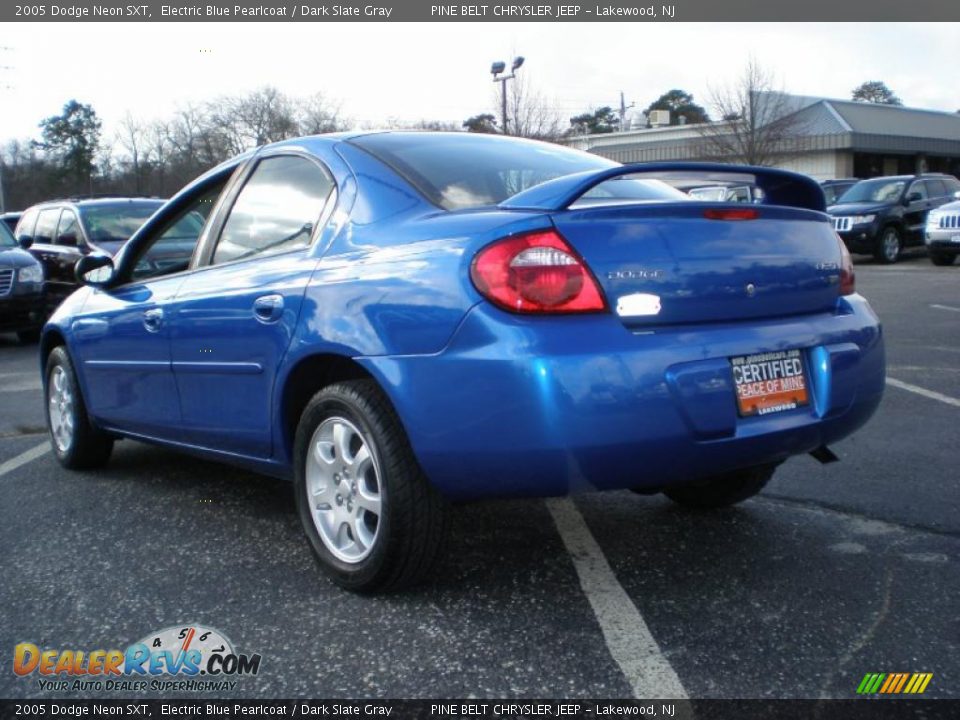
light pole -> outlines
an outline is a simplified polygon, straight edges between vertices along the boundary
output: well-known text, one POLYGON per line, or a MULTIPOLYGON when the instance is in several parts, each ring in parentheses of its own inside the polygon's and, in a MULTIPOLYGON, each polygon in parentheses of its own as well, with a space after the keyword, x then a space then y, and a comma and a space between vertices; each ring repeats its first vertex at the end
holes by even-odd
POLYGON ((518 56, 514 58, 511 67, 511 71, 509 75, 503 75, 506 67, 505 63, 501 61, 493 62, 491 68, 491 73, 493 76, 493 82, 501 82, 501 125, 503 134, 508 134, 507 105, 507 92, 506 85, 507 81, 516 77, 516 71, 524 64, 524 57, 518 56))

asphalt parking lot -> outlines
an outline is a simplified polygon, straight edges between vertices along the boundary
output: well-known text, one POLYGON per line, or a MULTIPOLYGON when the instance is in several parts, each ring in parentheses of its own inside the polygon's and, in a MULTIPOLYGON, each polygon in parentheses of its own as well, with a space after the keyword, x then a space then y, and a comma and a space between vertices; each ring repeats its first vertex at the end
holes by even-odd
POLYGON ((224 697, 631 697, 850 698, 866 672, 931 672, 927 698, 960 698, 960 477, 957 448, 960 416, 960 267, 936 268, 923 256, 888 267, 858 263, 856 281, 886 324, 889 384, 879 412, 867 427, 834 448, 843 462, 822 466, 808 456, 790 460, 763 494, 735 509, 709 514, 681 510, 664 498, 622 492, 558 501, 490 502, 456 508, 449 552, 435 583, 400 595, 368 598, 339 591, 317 572, 302 535, 287 484, 129 441, 119 444, 107 469, 89 473, 64 472, 44 449, 46 442, 36 351, 0 334, 0 653, 0 697, 76 697, 40 690, 36 680, 15 677, 9 663, 16 642, 59 648, 121 648, 164 626, 194 623, 219 629, 243 652, 263 655, 261 670, 224 697))

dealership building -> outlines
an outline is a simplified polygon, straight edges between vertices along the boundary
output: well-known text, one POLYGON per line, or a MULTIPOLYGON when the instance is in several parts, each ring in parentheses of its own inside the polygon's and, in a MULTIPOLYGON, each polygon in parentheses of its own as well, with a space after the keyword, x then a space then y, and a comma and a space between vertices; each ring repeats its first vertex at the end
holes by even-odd
MULTIPOLYGON (((788 113, 783 120, 791 136, 774 162, 777 166, 807 174, 819 180, 850 177, 865 178, 877 176, 923 172, 944 172, 960 176, 960 114, 887 105, 790 95, 780 97, 788 99, 788 113)), ((722 131, 725 123, 713 123, 708 133, 698 124, 671 125, 667 112, 653 111, 650 118, 652 127, 605 134, 578 136, 567 141, 570 145, 623 163, 679 160, 688 161, 717 159, 710 136, 722 131)))

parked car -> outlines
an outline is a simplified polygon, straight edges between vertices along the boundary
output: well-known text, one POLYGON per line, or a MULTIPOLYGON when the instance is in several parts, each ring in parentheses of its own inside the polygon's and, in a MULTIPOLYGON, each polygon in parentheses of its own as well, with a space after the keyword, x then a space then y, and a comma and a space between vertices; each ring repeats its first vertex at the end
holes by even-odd
POLYGON ((846 191, 827 211, 833 216, 835 228, 851 252, 872 254, 879 263, 895 263, 904 247, 924 244, 924 230, 928 212, 932 209, 951 201, 955 192, 960 191, 960 180, 946 174, 924 174, 913 176, 889 176, 862 180, 846 191))
POLYGON ((322 567, 343 587, 369 591, 402 587, 428 574, 444 544, 446 502, 496 496, 545 496, 625 487, 700 508, 736 504, 760 491, 787 457, 809 452, 822 461, 834 459, 828 446, 856 430, 874 413, 884 388, 884 350, 879 320, 855 288, 852 264, 830 223, 818 184, 805 176, 775 169, 675 163, 626 166, 570 148, 501 136, 465 133, 370 132, 312 137, 268 145, 217 167, 181 191, 139 229, 115 257, 93 252, 76 265, 86 285, 66 300, 45 326, 40 354, 54 455, 69 469, 105 464, 116 437, 134 437, 292 480, 306 538, 322 567), (734 172, 764 191, 764 205, 698 202, 676 188, 680 176, 711 178, 734 172), (151 255, 192 244, 189 265, 157 266, 151 255))
POLYGON ((18 221, 22 214, 21 212, 7 212, 0 215, 0 221, 7 226, 8 229, 12 232, 14 231, 18 221))
POLYGON ((78 287, 74 274, 74 267, 78 259, 94 251, 113 255, 139 226, 163 204, 163 200, 155 198, 110 198, 72 199, 51 201, 32 206, 23 213, 15 229, 18 242, 29 241, 31 253, 44 265, 45 278, 45 293, 48 315, 66 297, 78 287))
POLYGON ((957 201, 943 205, 929 213, 925 230, 925 240, 929 257, 934 265, 945 266, 953 264, 960 251, 960 191, 954 195, 957 201))
POLYGON ((16 332, 22 342, 36 341, 39 337, 41 326, 45 317, 43 298, 43 269, 39 262, 28 252, 19 246, 5 223, 0 223, 0 332, 16 332))
POLYGON ((839 198, 849 189, 859 181, 857 178, 841 178, 822 181, 821 186, 824 193, 827 205, 830 206, 836 203, 839 198))

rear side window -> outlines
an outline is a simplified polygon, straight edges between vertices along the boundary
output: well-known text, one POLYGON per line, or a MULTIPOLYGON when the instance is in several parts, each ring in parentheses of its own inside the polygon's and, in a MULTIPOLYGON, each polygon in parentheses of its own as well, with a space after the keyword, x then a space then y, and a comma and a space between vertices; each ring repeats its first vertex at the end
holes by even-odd
POLYGON ((928 179, 926 181, 928 197, 937 198, 947 195, 946 187, 942 181, 938 179, 928 179))
POLYGON ((298 156, 277 156, 261 160, 245 183, 231 209, 214 252, 212 264, 219 264, 264 254, 281 252, 309 245, 315 227, 334 188, 333 179, 312 161, 298 156))
POLYGON ((59 217, 61 212, 60 208, 49 209, 41 210, 37 222, 34 234, 34 241, 37 243, 52 244, 58 224, 59 217))

